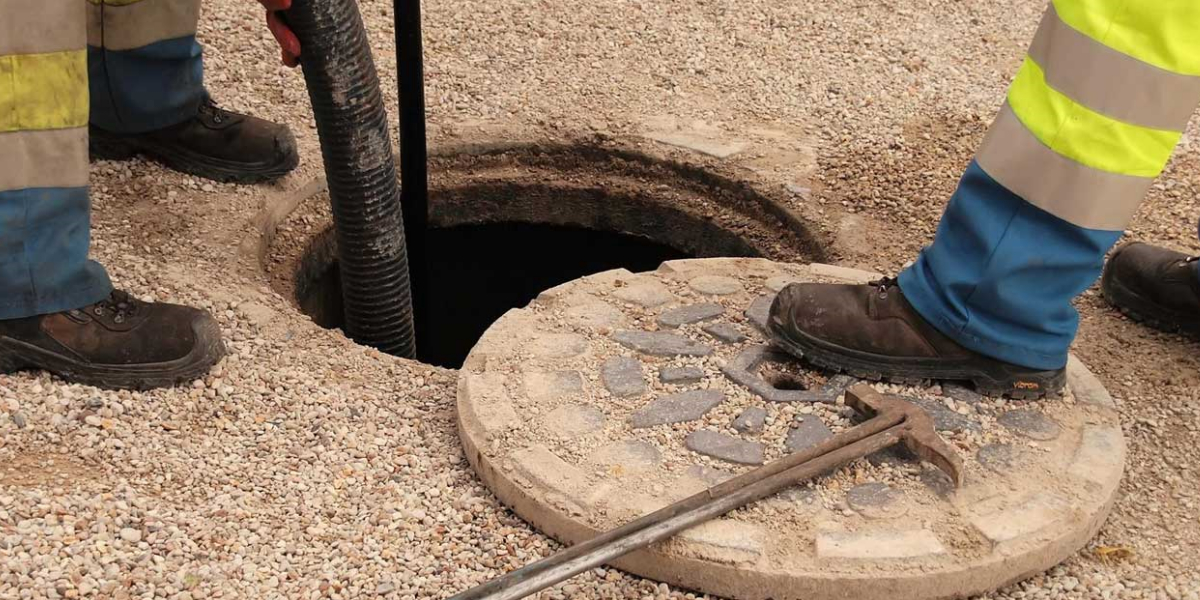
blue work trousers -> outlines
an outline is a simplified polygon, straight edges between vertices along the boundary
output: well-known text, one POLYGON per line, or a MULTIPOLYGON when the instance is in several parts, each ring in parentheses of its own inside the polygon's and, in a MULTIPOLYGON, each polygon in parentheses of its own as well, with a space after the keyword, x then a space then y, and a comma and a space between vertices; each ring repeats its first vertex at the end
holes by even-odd
POLYGON ((199 0, 36 0, 0 0, 0 320, 57 312, 93 303, 107 296, 113 288, 103 267, 88 259, 90 236, 87 142, 88 125, 123 134, 142 133, 174 125, 193 117, 205 97, 201 51, 195 37, 199 0))

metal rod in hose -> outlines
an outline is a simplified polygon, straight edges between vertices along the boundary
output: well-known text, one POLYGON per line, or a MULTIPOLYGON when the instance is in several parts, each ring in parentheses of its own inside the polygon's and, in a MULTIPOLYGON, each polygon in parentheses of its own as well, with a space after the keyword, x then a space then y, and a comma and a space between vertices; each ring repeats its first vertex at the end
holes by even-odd
POLYGON ((399 136, 401 197, 414 302, 413 309, 417 341, 429 340, 429 292, 430 278, 427 233, 429 227, 427 149, 421 5, 420 0, 393 0, 397 84, 399 111, 399 136))
POLYGON ((346 334, 355 341, 401 357, 416 358, 416 345, 403 212, 387 118, 380 86, 356 0, 294 0, 284 17, 301 42, 302 54, 300 60, 316 120, 333 213, 343 292, 346 334))
POLYGON ((452 597, 448 600, 518 600, 590 569, 599 566, 752 502, 769 496, 797 483, 825 474, 850 461, 896 444, 902 437, 903 418, 895 419, 873 419, 841 436, 749 472, 561 552, 452 597))

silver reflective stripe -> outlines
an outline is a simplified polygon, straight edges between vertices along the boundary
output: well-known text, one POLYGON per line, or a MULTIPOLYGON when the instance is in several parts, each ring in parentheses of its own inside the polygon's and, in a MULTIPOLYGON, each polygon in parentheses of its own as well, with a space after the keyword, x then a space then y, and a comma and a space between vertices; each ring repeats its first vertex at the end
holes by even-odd
POLYGON ((1083 228, 1113 231, 1120 231, 1125 229, 1154 179, 1117 174, 1091 168, 1058 154, 1040 142, 1021 122, 1006 102, 990 129, 976 157, 979 166, 999 183, 1028 202, 1064 220, 1083 228))
POLYGON ((1052 3, 1043 18, 1029 50, 1029 57, 1043 69, 1048 84, 1057 91, 1099 113, 1130 124, 1162 130, 1183 131, 1200 101, 1200 78, 1174 73, 1154 66, 1112 49, 1074 29, 1061 20, 1052 3))
POLYGON ((0 56, 23 54, 38 54, 83 49, 85 44, 84 22, 81 12, 83 8, 80 0, 0 0, 0 56))
POLYGON ((0 148, 3 152, 3 158, 0 162, 0 191, 50 187, 80 187, 88 184, 87 127, 65 129, 4 132, 0 134, 0 148))
POLYGON ((195 34, 200 13, 200 0, 143 0, 133 3, 117 5, 87 3, 88 45, 116 51, 139 48, 156 42, 195 34))

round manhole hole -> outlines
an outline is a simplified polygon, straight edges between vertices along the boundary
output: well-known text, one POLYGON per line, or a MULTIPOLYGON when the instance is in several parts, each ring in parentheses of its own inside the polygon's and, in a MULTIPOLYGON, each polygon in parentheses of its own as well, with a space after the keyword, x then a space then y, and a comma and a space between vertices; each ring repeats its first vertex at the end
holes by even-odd
MULTIPOLYGON (((463 364, 458 397, 460 435, 473 467, 494 493, 526 520, 566 543, 580 542, 790 452, 809 447, 853 425, 843 392, 854 380, 807 370, 770 347, 762 331, 772 295, 791 281, 863 279, 867 274, 822 266, 797 266, 760 259, 671 260, 649 274, 613 269, 545 290, 529 307, 508 312, 488 330, 463 364)), ((739 599, 941 599, 984 593, 1051 567, 1082 547, 1097 531, 1111 507, 1124 466, 1124 441, 1110 397, 1081 363, 1071 360, 1068 393, 1059 400, 1017 402, 986 398, 952 385, 919 388, 874 384, 880 391, 904 396, 926 409, 967 465, 965 484, 956 491, 939 472, 896 450, 878 453, 827 476, 688 531, 667 542, 623 558, 615 565, 640 575, 708 593, 739 599)))
MULTIPOLYGON (((526 306, 541 291, 589 274, 621 267, 633 271, 649 270, 666 260, 723 256, 764 257, 780 260, 818 260, 824 255, 803 223, 786 209, 782 198, 715 172, 619 149, 584 146, 529 145, 473 154, 446 153, 431 160, 429 267, 432 279, 428 289, 417 291, 428 299, 427 338, 417 340, 420 361, 456 369, 488 326, 510 309, 526 306)), ((340 282, 326 196, 314 197, 290 218, 271 248, 275 288, 294 297, 303 311, 324 327, 337 328, 343 323, 340 282)))

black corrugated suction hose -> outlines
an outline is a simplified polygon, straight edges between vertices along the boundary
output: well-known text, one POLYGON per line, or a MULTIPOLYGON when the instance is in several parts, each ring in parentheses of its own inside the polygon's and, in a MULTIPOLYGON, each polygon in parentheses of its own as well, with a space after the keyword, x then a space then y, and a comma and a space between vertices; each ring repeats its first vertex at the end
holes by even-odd
POLYGON ((317 124, 334 218, 345 310, 345 332, 351 339, 395 355, 414 359, 416 349, 408 265, 400 194, 381 89, 356 0, 295 0, 284 16, 302 44, 301 62, 317 124))

